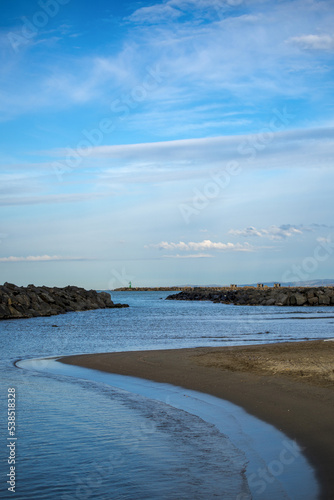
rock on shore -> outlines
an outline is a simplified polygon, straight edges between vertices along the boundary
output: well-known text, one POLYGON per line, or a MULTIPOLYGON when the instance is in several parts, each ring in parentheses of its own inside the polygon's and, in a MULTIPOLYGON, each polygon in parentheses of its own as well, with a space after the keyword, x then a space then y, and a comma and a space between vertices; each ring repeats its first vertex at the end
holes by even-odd
POLYGON ((94 290, 88 290, 74 286, 68 286, 64 288, 51 287, 29 285, 26 287, 20 287, 10 283, 6 283, 0 287, 0 319, 11 319, 28 318, 42 316, 51 316, 73 311, 82 311, 94 309, 128 307, 128 304, 114 304, 109 293, 105 292, 98 292, 94 290))
POLYGON ((199 288, 183 291, 179 293, 168 296, 166 300, 210 300, 214 302, 220 303, 240 305, 264 305, 269 306, 273 305, 280 306, 334 306, 334 287, 291 287, 269 288, 260 289, 249 287, 245 287, 237 289, 231 289, 227 287, 222 289, 199 288))

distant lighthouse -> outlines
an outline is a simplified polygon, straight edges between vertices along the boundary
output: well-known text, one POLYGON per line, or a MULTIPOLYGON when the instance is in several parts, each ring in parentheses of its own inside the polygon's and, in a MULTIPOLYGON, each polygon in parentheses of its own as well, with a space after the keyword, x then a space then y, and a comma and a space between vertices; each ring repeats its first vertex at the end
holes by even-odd
POLYGON ((133 288, 132 287, 132 284, 130 280, 129 285, 129 289, 133 288))

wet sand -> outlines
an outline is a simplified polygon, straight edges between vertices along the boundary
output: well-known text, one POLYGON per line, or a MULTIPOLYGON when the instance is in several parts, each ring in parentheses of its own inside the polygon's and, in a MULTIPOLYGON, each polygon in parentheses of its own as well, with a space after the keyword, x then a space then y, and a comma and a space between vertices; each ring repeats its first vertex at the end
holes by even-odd
POLYGON ((322 488, 322 499, 334 499, 334 341, 312 341, 231 347, 208 347, 187 349, 144 351, 71 356, 61 359, 63 363, 76 365, 112 373, 137 377, 175 385, 213 395, 229 401, 242 407, 251 414, 273 425, 299 444, 303 452, 315 469, 322 488))

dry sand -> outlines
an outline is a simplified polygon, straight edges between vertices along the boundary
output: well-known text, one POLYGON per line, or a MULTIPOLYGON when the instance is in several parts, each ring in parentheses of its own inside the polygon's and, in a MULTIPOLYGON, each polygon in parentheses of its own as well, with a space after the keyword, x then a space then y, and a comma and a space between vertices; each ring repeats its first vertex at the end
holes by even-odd
POLYGON ((322 498, 334 500, 334 341, 310 341, 234 347, 208 347, 187 349, 146 351, 71 356, 62 359, 62 362, 113 373, 133 376, 171 384, 206 393, 228 400, 242 407, 251 414, 273 425, 292 439, 296 439, 315 470, 322 488, 322 498))

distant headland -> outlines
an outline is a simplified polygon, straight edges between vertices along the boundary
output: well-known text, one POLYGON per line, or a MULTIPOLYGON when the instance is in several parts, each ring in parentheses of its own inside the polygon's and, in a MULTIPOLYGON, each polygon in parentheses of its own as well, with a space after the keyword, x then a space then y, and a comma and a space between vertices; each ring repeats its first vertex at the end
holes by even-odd
POLYGON ((180 293, 169 295, 166 300, 197 300, 202 301, 209 300, 218 303, 241 305, 292 306, 334 306, 334 286, 283 286, 279 283, 274 283, 270 286, 259 282, 256 286, 251 285, 237 286, 235 283, 225 287, 215 286, 199 287, 195 286, 173 287, 124 287, 116 289, 115 291, 160 291, 180 292, 180 293))

